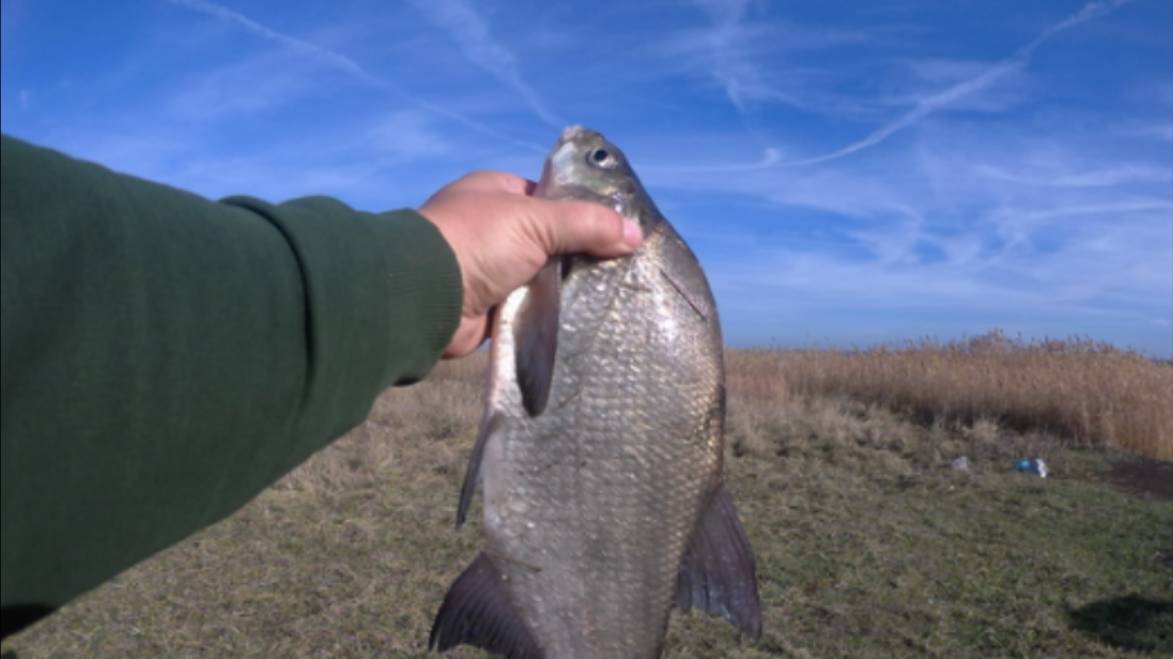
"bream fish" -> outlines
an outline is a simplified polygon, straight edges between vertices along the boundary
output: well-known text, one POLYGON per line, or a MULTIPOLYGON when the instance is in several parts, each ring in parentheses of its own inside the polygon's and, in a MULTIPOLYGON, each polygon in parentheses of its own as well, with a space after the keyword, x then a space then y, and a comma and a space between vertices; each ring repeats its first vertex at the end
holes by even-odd
POLYGON ((722 342, 716 306, 703 271, 693 253, 652 202, 622 152, 596 132, 576 126, 566 129, 549 154, 535 194, 546 198, 586 200, 605 204, 639 223, 645 238, 634 255, 607 261, 577 255, 551 261, 530 284, 512 293, 495 313, 487 404, 460 496, 456 524, 463 524, 477 484, 483 488, 485 548, 451 587, 435 619, 428 647, 443 651, 463 642, 511 657, 591 658, 659 656, 673 605, 722 615, 753 639, 761 634, 760 607, 752 550, 722 480, 725 400, 722 342))

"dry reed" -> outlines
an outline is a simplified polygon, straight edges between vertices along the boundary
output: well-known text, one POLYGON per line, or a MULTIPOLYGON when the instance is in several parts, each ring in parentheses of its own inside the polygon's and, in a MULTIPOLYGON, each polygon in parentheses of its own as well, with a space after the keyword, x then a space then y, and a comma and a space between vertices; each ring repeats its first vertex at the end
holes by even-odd
POLYGON ((894 348, 885 347, 854 351, 805 350, 755 351, 739 360, 777 363, 792 391, 812 395, 844 395, 910 412, 925 420, 996 420, 999 424, 1020 429, 1037 429, 1063 434, 1085 443, 1100 444, 1166 460, 1173 460, 1173 367, 1138 354, 1082 338, 1028 342, 995 332, 964 341, 945 343, 927 339, 894 348))

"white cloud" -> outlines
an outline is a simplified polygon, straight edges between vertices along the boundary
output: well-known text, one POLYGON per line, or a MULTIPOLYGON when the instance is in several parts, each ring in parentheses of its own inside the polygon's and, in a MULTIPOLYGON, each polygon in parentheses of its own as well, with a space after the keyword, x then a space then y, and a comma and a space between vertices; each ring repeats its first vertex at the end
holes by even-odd
POLYGON ((454 146, 451 141, 436 129, 430 116, 425 113, 416 111, 401 111, 393 113, 384 119, 369 133, 372 146, 380 153, 402 161, 411 161, 448 155, 454 151, 454 146))
POLYGON ((321 85, 315 83, 313 72, 297 66, 288 53, 279 50, 200 72, 187 77, 178 84, 176 92, 167 100, 167 109, 175 116, 198 121, 206 121, 232 115, 260 112, 281 107, 303 96, 323 91, 321 85))
POLYGON ((696 3, 709 14, 713 24, 712 28, 702 33, 700 42, 709 52, 711 57, 710 64, 712 74, 722 85, 730 101, 741 111, 745 111, 746 97, 760 95, 765 86, 758 68, 739 46, 753 40, 752 29, 742 24, 748 4, 746 0, 710 1, 696 3))
POLYGON ((514 55, 506 46, 494 37, 486 19, 476 11, 474 7, 464 0, 421 0, 414 3, 416 7, 450 35, 470 62, 488 72, 511 88, 530 109, 545 123, 556 128, 562 128, 566 122, 548 108, 535 89, 524 80, 514 55))
POLYGON ((94 131, 83 128, 65 127, 42 142, 48 146, 61 149, 74 157, 99 163, 116 171, 158 181, 166 181, 176 159, 186 151, 186 145, 181 137, 173 131, 141 127, 134 131, 94 131))
POLYGON ((912 109, 857 141, 823 155, 786 162, 783 166, 810 165, 834 160, 880 144, 894 134, 919 122, 931 114, 954 104, 961 100, 983 91, 1028 64, 1035 50, 1056 34, 1110 13, 1131 0, 1109 0, 1102 2, 1090 2, 1077 12, 1049 27, 1009 57, 993 64, 978 74, 936 93, 919 98, 912 109))
POLYGON ((1147 164, 1125 163, 1112 167, 1103 167, 1078 171, 1053 171, 1048 167, 1036 168, 1023 172, 1017 172, 989 164, 976 164, 972 170, 979 175, 1003 181, 1042 187, 1096 187, 1115 186, 1131 183, 1166 183, 1173 184, 1173 168, 1147 164))
POLYGON ((1132 126, 1127 132, 1137 136, 1154 138, 1161 141, 1173 141, 1173 122, 1157 121, 1145 123, 1132 126))
POLYGON ((682 148, 667 138, 659 147, 642 145, 641 151, 664 154, 664 161, 636 165, 667 207, 683 216, 686 234, 707 252, 718 254, 705 263, 722 302, 759 321, 785 324, 785 310, 773 321, 760 320, 762 308, 874 311, 914 308, 940 319, 941 327, 989 317, 991 326, 1016 318, 1027 325, 1047 315, 1074 332, 1097 323, 1130 323, 1169 314, 1173 291, 1173 200, 1169 195, 1173 169, 1137 154, 1111 134, 1090 138, 1061 125, 1045 129, 1027 125, 973 128, 944 120, 909 149, 892 150, 884 159, 841 160, 809 168, 703 166, 725 154, 722 146, 705 153, 691 141, 682 148), (722 222, 691 217, 687 199, 718 194, 778 224, 778 231, 765 228, 746 241, 724 236, 722 222), (702 164, 694 168, 672 164, 679 152, 702 164), (926 262, 921 251, 933 251, 937 257, 926 262))
POLYGON ((831 71, 798 65, 800 57, 787 62, 784 71, 778 72, 780 60, 785 54, 877 42, 877 34, 826 27, 808 28, 789 22, 750 20, 751 1, 745 0, 695 0, 694 4, 707 14, 710 23, 702 28, 680 29, 661 39, 654 48, 669 69, 702 76, 717 83, 732 105, 742 114, 750 113, 757 103, 779 103, 812 112, 859 112, 857 105, 837 95, 819 91, 817 86, 830 84, 831 71))
POLYGON ((206 14, 241 27, 262 38, 307 55, 327 64, 360 82, 378 88, 386 88, 393 87, 385 81, 371 74, 363 67, 348 56, 301 39, 290 36, 272 29, 224 6, 201 0, 170 0, 175 4, 206 14))
POLYGON ((346 55, 279 32, 221 5, 201 0, 170 0, 175 4, 194 10, 241 27, 262 38, 303 54, 346 74, 355 80, 369 86, 395 95, 407 102, 438 116, 444 117, 482 134, 532 150, 544 152, 544 147, 516 139, 489 125, 431 102, 407 91, 400 86, 383 77, 375 75, 346 55))
MULTIPOLYGON (((892 107, 905 108, 919 104, 924 98, 933 96, 938 90, 956 85, 982 75, 990 66, 989 61, 983 61, 930 57, 905 61, 902 66, 910 80, 906 82, 894 82, 900 78, 893 75, 894 81, 890 85, 900 85, 905 89, 898 93, 875 97, 876 102, 884 105, 886 111, 892 107)), ((1002 113, 1028 102, 1037 81, 1032 79, 1025 67, 1020 66, 1004 72, 996 84, 989 85, 980 92, 955 97, 949 102, 948 109, 955 112, 976 112, 990 114, 1002 113)))

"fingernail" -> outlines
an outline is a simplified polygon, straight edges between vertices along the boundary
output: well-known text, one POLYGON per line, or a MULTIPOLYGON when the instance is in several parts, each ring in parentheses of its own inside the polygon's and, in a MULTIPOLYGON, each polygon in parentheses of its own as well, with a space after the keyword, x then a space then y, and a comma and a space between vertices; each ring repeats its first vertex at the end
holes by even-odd
POLYGON ((628 219, 624 219, 623 236, 623 242, 632 247, 638 246, 642 239, 642 232, 638 224, 628 219))

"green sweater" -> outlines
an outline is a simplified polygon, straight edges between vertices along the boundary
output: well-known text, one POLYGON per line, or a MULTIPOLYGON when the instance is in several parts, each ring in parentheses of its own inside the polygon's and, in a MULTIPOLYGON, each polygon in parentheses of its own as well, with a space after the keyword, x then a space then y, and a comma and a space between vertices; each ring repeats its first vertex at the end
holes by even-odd
POLYGON ((2 349, 2 597, 4 634, 14 631, 146 557, 229 515, 334 438, 363 421, 377 395, 387 386, 419 380, 431 369, 458 324, 461 302, 460 275, 453 253, 434 226, 412 210, 368 215, 323 196, 274 205, 244 196, 214 202, 4 137, 0 162, 2 349))

